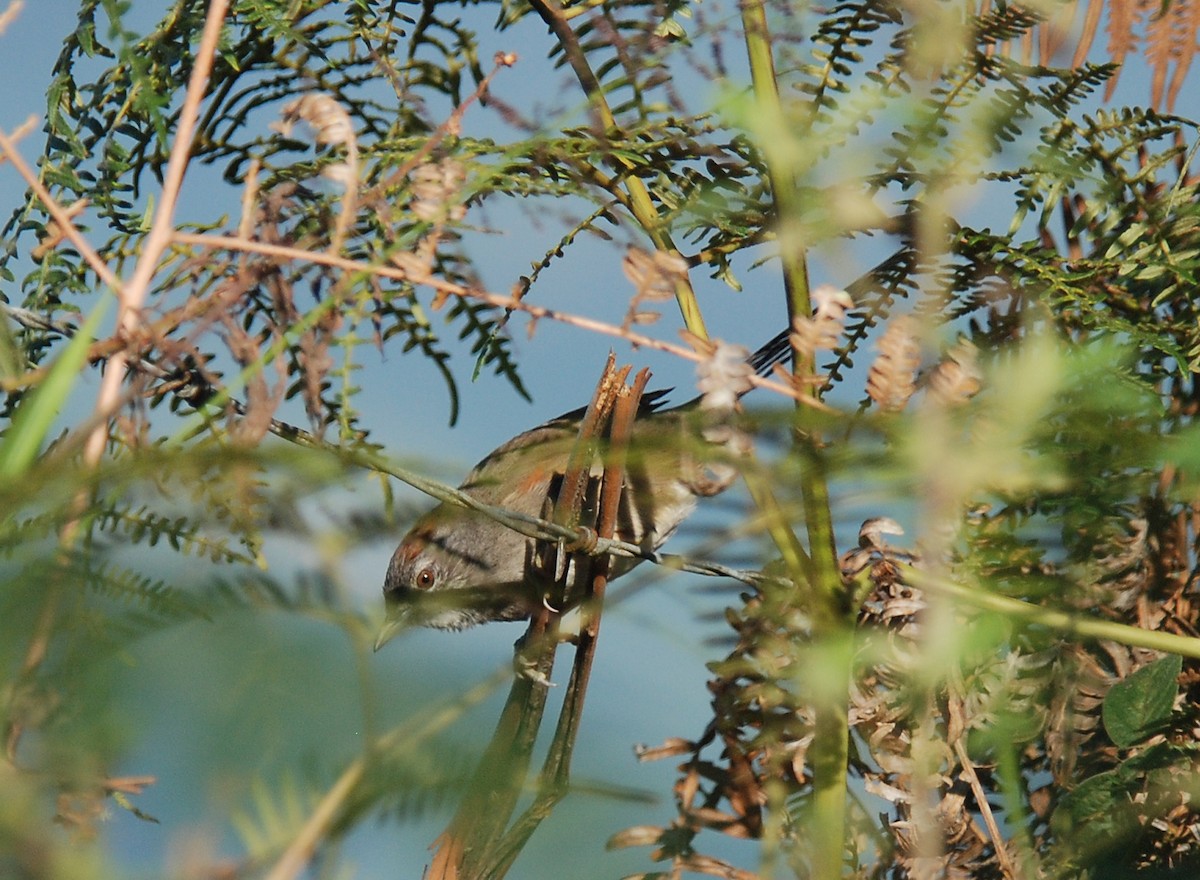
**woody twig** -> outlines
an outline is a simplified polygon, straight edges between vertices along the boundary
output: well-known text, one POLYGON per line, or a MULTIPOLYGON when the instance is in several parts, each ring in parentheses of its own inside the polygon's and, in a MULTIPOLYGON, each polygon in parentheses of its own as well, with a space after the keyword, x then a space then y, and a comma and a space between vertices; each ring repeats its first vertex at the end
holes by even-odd
MULTIPOLYGON (((538 541, 531 556, 530 583, 546 588, 546 598, 517 648, 516 661, 520 669, 496 729, 458 813, 437 842, 430 880, 503 876, 540 823, 567 792, 570 763, 582 713, 599 627, 601 606, 608 575, 609 557, 592 555, 588 546, 538 541), (528 775, 534 744, 542 721, 556 649, 562 637, 559 628, 561 609, 577 601, 584 619, 578 637, 572 672, 551 746, 539 775, 534 801, 514 822, 510 822, 528 775)), ((623 454, 649 373, 643 369, 631 387, 626 384, 629 368, 616 369, 611 355, 581 426, 577 444, 547 516, 551 522, 589 533, 588 510, 595 510, 593 534, 610 539, 615 530, 624 477, 623 454), (604 434, 611 446, 598 490, 590 472, 604 434)))

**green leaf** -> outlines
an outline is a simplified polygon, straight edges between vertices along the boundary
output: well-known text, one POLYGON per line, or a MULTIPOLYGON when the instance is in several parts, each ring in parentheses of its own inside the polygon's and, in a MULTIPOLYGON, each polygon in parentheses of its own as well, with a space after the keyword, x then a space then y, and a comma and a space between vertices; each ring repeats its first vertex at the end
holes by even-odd
POLYGON ((112 298, 105 296, 50 368, 44 380, 19 406, 13 416, 11 427, 0 444, 0 478, 12 478, 24 472, 35 459, 48 432, 79 377, 97 327, 112 298))
MULTIPOLYGON (((1092 828, 1106 835, 1113 834, 1121 830, 1114 805, 1126 800, 1125 794, 1131 783, 1127 776, 1118 770, 1098 774, 1085 779, 1062 800, 1062 810, 1056 812, 1055 818, 1060 822, 1070 820, 1077 829, 1092 823, 1101 823, 1101 828, 1092 828)), ((1060 830, 1070 831, 1070 826, 1060 830)))
POLYGON ((1177 679, 1182 669, 1182 658, 1177 655, 1170 655, 1138 670, 1111 688, 1102 705, 1102 719, 1107 733, 1117 747, 1128 748, 1144 740, 1165 723, 1171 714, 1178 689, 1177 679))
POLYGON ((113 799, 116 803, 139 819, 143 821, 155 824, 161 824, 159 819, 143 811, 132 803, 124 793, 119 791, 114 791, 112 794, 113 799))
POLYGON ((6 380, 16 379, 22 371, 22 361, 19 355, 17 345, 13 337, 7 318, 0 318, 0 377, 6 380))

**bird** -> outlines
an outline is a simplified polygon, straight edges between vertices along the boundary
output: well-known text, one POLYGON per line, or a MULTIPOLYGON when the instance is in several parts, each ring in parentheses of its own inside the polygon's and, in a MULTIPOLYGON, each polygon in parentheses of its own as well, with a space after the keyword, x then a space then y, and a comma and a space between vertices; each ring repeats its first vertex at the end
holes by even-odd
MULTIPOLYGON (((374 645, 376 651, 405 629, 416 626, 458 630, 487 622, 526 620, 542 602, 541 591, 527 578, 537 542, 481 512, 444 501, 416 520, 391 557, 382 588, 388 615, 374 645)), ((697 417, 701 397, 671 408, 661 408, 670 388, 643 394, 631 434, 614 538, 656 551, 696 507, 697 498, 720 493, 734 481, 737 470, 713 464, 713 443, 703 439, 697 417)), ((561 481, 587 407, 571 411, 511 438, 482 459, 461 483, 460 490, 485 504, 533 517, 543 516, 561 481)), ((762 376, 791 353, 790 333, 784 330, 746 359, 747 365, 762 376)), ((630 571, 640 559, 613 556, 610 563, 609 580, 630 571)), ((584 500, 584 512, 595 513, 594 491, 584 500)), ((604 462, 596 461, 592 470, 597 476, 604 462)))

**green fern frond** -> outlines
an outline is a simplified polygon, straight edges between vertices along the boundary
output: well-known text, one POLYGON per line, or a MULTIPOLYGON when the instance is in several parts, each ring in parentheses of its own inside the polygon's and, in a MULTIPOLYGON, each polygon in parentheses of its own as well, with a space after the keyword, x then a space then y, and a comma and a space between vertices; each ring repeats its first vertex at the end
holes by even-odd
POLYGON ((222 563, 253 564, 255 557, 231 546, 231 539, 208 534, 187 515, 171 516, 159 513, 144 505, 136 507, 124 506, 111 506, 98 509, 93 517, 93 526, 96 531, 120 534, 128 541, 153 547, 162 542, 173 550, 183 554, 222 563))
POLYGON ((290 773, 285 773, 275 786, 270 785, 260 777, 254 777, 250 787, 250 804, 244 808, 231 811, 230 820, 251 860, 265 863, 277 856, 292 840, 303 826, 320 800, 320 792, 290 773))
POLYGON ((180 588, 112 562, 97 560, 86 562, 70 573, 71 577, 84 584, 96 595, 136 609, 140 612, 136 617, 123 616, 125 620, 142 622, 153 621, 159 625, 196 619, 211 620, 202 598, 193 590, 180 588))

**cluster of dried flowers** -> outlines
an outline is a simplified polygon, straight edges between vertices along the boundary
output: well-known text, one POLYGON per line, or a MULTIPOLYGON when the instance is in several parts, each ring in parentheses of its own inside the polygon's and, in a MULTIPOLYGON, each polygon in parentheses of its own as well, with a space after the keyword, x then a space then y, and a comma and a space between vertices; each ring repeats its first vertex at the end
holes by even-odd
MULTIPOLYGON (((1090 645, 1039 630, 996 632, 997 621, 946 603, 905 581, 907 566, 925 567, 919 552, 887 543, 903 530, 887 517, 865 521, 857 544, 840 559, 847 603, 856 609, 856 658, 845 705, 850 729, 851 816, 847 858, 858 877, 971 878, 1032 876, 1037 866, 1070 872, 1077 848, 1133 834, 1142 866, 1174 866, 1194 848, 1200 817, 1186 794, 1194 762, 1176 760, 1200 733, 1200 712, 1184 712, 1172 729, 1120 749, 1110 739, 1102 719, 1104 700, 1114 687, 1163 656, 1107 641, 1090 645), (1120 816, 1088 816, 1087 787, 1103 787, 1098 803, 1127 802, 1120 816), (1016 748, 1018 767, 1001 767, 1001 741, 1016 748), (1023 796, 1028 814, 1007 812, 1023 796), (938 647, 943 642, 961 645, 950 655, 938 647), (1127 763, 1151 771, 1121 774, 1127 763), (1015 779, 1023 792, 1005 794, 1015 779)), ((821 663, 812 646, 811 610, 789 582, 765 582, 725 615, 737 641, 725 659, 711 665, 712 718, 696 739, 676 737, 637 753, 642 760, 680 759, 674 816, 668 824, 635 826, 611 838, 612 847, 648 846, 660 869, 643 877, 694 874, 750 880, 757 874, 701 851, 706 831, 739 838, 761 838, 784 802, 789 816, 802 816, 814 783, 808 753, 824 696, 805 679, 821 663)), ((990 579, 1029 575, 1071 583, 1074 592, 1055 599, 1083 610, 1101 608, 1145 629, 1195 633, 1200 609, 1190 596, 1186 541, 1177 542, 1169 572, 1156 566, 1175 527, 1152 529, 1144 513, 1133 510, 1099 538, 1088 570, 1065 572, 1043 558, 1021 567, 1020 555, 1009 554, 1011 511, 980 508, 968 512, 954 546, 939 546, 937 568, 952 571, 968 559, 992 559, 997 567, 973 573, 990 579)), ((897 412, 923 390, 922 407, 936 412, 963 406, 980 391, 984 380, 975 348, 961 339, 923 373, 918 320, 898 315, 884 329, 868 379, 868 396, 882 412, 897 412)), ((849 303, 843 294, 822 297, 812 318, 797 322, 793 342, 809 353, 836 348, 849 303)), ((777 828, 771 833, 800 875, 806 870, 802 828, 777 828)), ((1184 694, 1195 695, 1200 677, 1183 673, 1184 694)))
POLYGON ((657 250, 651 253, 640 248, 630 246, 622 262, 622 270, 635 289, 623 326, 626 331, 635 325, 652 323, 660 317, 659 313, 644 308, 645 303, 669 300, 676 295, 677 284, 687 283, 688 263, 680 254, 657 250))
MULTIPOLYGON (((852 799, 851 847, 856 877, 877 877, 897 868, 913 878, 1024 877, 1022 846, 1044 852, 1063 820, 1051 817, 1079 778, 1116 777, 1121 763, 1169 745, 1163 735, 1124 752, 1105 739, 1100 707, 1110 688, 1160 655, 1107 642, 1088 647, 1064 640, 1015 640, 1002 651, 992 645, 950 670, 930 670, 929 639, 930 597, 903 580, 903 565, 919 561, 917 554, 888 545, 881 536, 897 531, 888 519, 865 522, 858 546, 841 557, 848 593, 856 593, 860 650, 847 705, 852 738, 851 769, 868 797, 852 799), (1021 772, 1031 785, 1023 831, 1003 811, 1003 786, 992 743, 995 736, 1016 737, 1023 743, 1021 772), (880 837, 878 819, 890 835, 880 837)), ((762 836, 772 787, 799 813, 812 784, 811 770, 806 761, 817 710, 797 667, 811 632, 804 611, 785 591, 767 589, 745 596, 745 607, 726 613, 738 642, 725 660, 712 666, 712 721, 697 740, 676 738, 638 753, 643 760, 685 757, 675 789, 677 814, 667 826, 637 826, 613 836, 610 846, 653 846, 652 859, 671 866, 662 876, 678 877, 686 872, 751 880, 758 875, 698 851, 705 831, 743 838, 762 836)), ((1127 823, 1154 830, 1143 843, 1143 865, 1169 865, 1192 848, 1198 815, 1177 786, 1144 786, 1132 792, 1127 823)), ((1127 555, 1112 563, 1107 589, 1148 591, 1143 557, 1127 555)), ((1181 598, 1178 593, 1154 605, 1149 623, 1162 626, 1181 598)), ((1198 731, 1178 730, 1175 735, 1184 744, 1198 731)), ((802 869, 802 839, 791 854, 802 869)), ((955 626, 970 627, 971 620, 956 616, 955 626)), ((1160 771, 1180 775, 1179 765, 1160 771)))
MULTIPOLYGON (((218 327, 228 355, 245 375, 244 399, 226 403, 231 437, 249 447, 271 430, 287 429, 274 418, 285 397, 300 395, 316 434, 341 417, 330 391, 335 352, 350 311, 361 317, 369 305, 352 286, 358 282, 332 265, 295 259, 298 254, 326 254, 333 260, 356 246, 352 233, 366 207, 395 246, 388 257, 415 284, 430 278, 450 225, 461 221, 467 211, 461 194, 467 171, 461 163, 444 156, 418 160, 387 187, 360 194, 360 182, 373 176, 362 160, 349 112, 328 94, 309 93, 287 104, 274 128, 285 138, 302 122, 316 144, 330 151, 316 162, 317 173, 343 192, 333 218, 324 197, 295 180, 263 175, 258 161, 249 165, 238 235, 249 247, 228 252, 204 250, 184 259, 174 275, 204 279, 205 289, 197 290, 184 305, 146 316, 142 340, 123 340, 139 353, 137 387, 145 398, 165 397, 195 405, 212 398, 222 386, 222 370, 200 343, 210 328, 218 327), (273 350, 273 380, 260 368, 273 350)), ((136 403, 130 415, 119 422, 132 442, 145 433, 146 415, 136 403)), ((364 280, 377 305, 391 298, 377 276, 364 280)))

